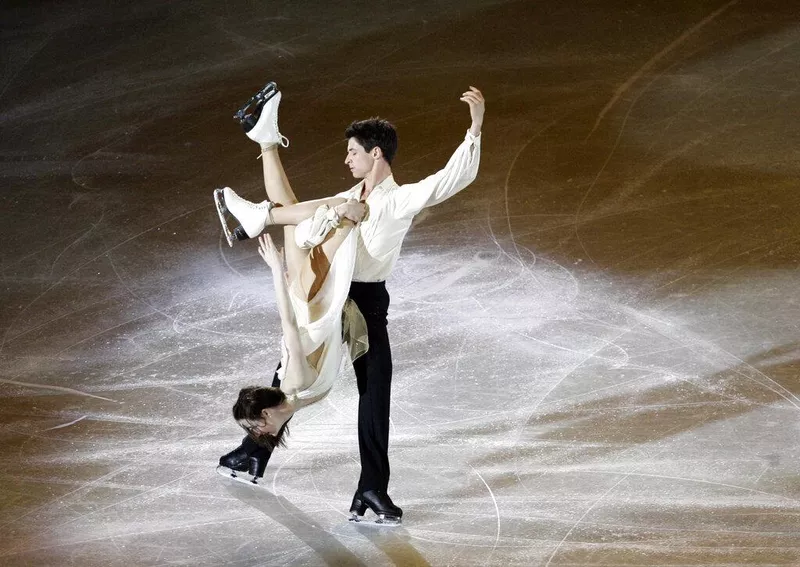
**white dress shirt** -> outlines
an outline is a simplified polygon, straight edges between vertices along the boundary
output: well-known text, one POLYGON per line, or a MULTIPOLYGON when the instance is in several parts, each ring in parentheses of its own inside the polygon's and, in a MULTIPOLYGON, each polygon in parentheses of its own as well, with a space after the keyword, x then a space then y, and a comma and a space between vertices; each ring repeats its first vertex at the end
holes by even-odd
MULTIPOLYGON (((391 175, 373 188, 366 200, 369 208, 368 218, 360 223, 358 233, 356 259, 352 280, 359 282, 373 282, 384 281, 389 275, 399 255, 403 239, 410 227, 414 216, 424 208, 440 203, 467 187, 476 177, 480 159, 480 135, 474 136, 468 131, 465 138, 442 170, 416 183, 398 185, 391 175)), ((365 183, 361 181, 351 189, 336 196, 351 199, 360 199, 365 183)))

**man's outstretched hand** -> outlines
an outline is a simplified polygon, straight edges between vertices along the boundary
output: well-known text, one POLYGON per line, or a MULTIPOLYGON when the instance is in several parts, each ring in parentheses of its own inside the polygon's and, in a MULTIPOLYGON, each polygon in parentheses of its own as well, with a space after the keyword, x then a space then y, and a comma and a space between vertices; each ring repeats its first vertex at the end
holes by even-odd
POLYGON ((477 88, 470 86, 468 91, 462 94, 460 100, 467 103, 470 108, 470 113, 472 120, 470 131, 474 136, 478 136, 481 131, 485 109, 485 103, 483 95, 477 88))

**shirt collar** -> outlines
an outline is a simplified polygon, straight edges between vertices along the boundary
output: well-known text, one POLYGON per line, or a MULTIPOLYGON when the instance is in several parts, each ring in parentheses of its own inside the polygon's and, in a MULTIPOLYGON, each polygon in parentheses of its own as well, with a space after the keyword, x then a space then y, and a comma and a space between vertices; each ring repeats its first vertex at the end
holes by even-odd
MULTIPOLYGON (((374 187, 370 195, 374 194, 376 190, 382 189, 389 188, 397 184, 395 181, 392 174, 391 174, 382 181, 374 187)), ((360 198, 363 193, 365 186, 365 181, 362 180, 353 188, 358 198, 360 198)))
POLYGON ((377 185, 376 186, 373 190, 378 189, 388 188, 396 184, 392 174, 391 174, 385 178, 382 182, 377 185))

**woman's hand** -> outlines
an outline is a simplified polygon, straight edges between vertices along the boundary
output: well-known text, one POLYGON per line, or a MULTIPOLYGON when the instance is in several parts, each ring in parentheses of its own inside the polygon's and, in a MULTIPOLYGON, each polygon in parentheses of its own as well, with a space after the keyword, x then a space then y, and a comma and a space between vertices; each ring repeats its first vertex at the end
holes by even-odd
POLYGON ((276 247, 269 234, 262 234, 259 239, 259 245, 258 252, 267 265, 274 271, 281 273, 283 269, 283 250, 276 247))

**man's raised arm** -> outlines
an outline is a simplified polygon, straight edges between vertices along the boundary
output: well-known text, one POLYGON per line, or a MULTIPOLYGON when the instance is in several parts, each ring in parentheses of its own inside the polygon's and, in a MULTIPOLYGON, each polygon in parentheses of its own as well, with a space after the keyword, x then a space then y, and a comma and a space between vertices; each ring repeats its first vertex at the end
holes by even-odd
POLYGON ((477 88, 470 86, 470 90, 462 94, 460 100, 469 105, 472 122, 464 140, 459 146, 443 169, 417 183, 405 184, 394 194, 394 215, 398 218, 407 218, 415 215, 424 208, 438 204, 467 187, 476 177, 480 160, 480 137, 485 109, 484 97, 477 88))

